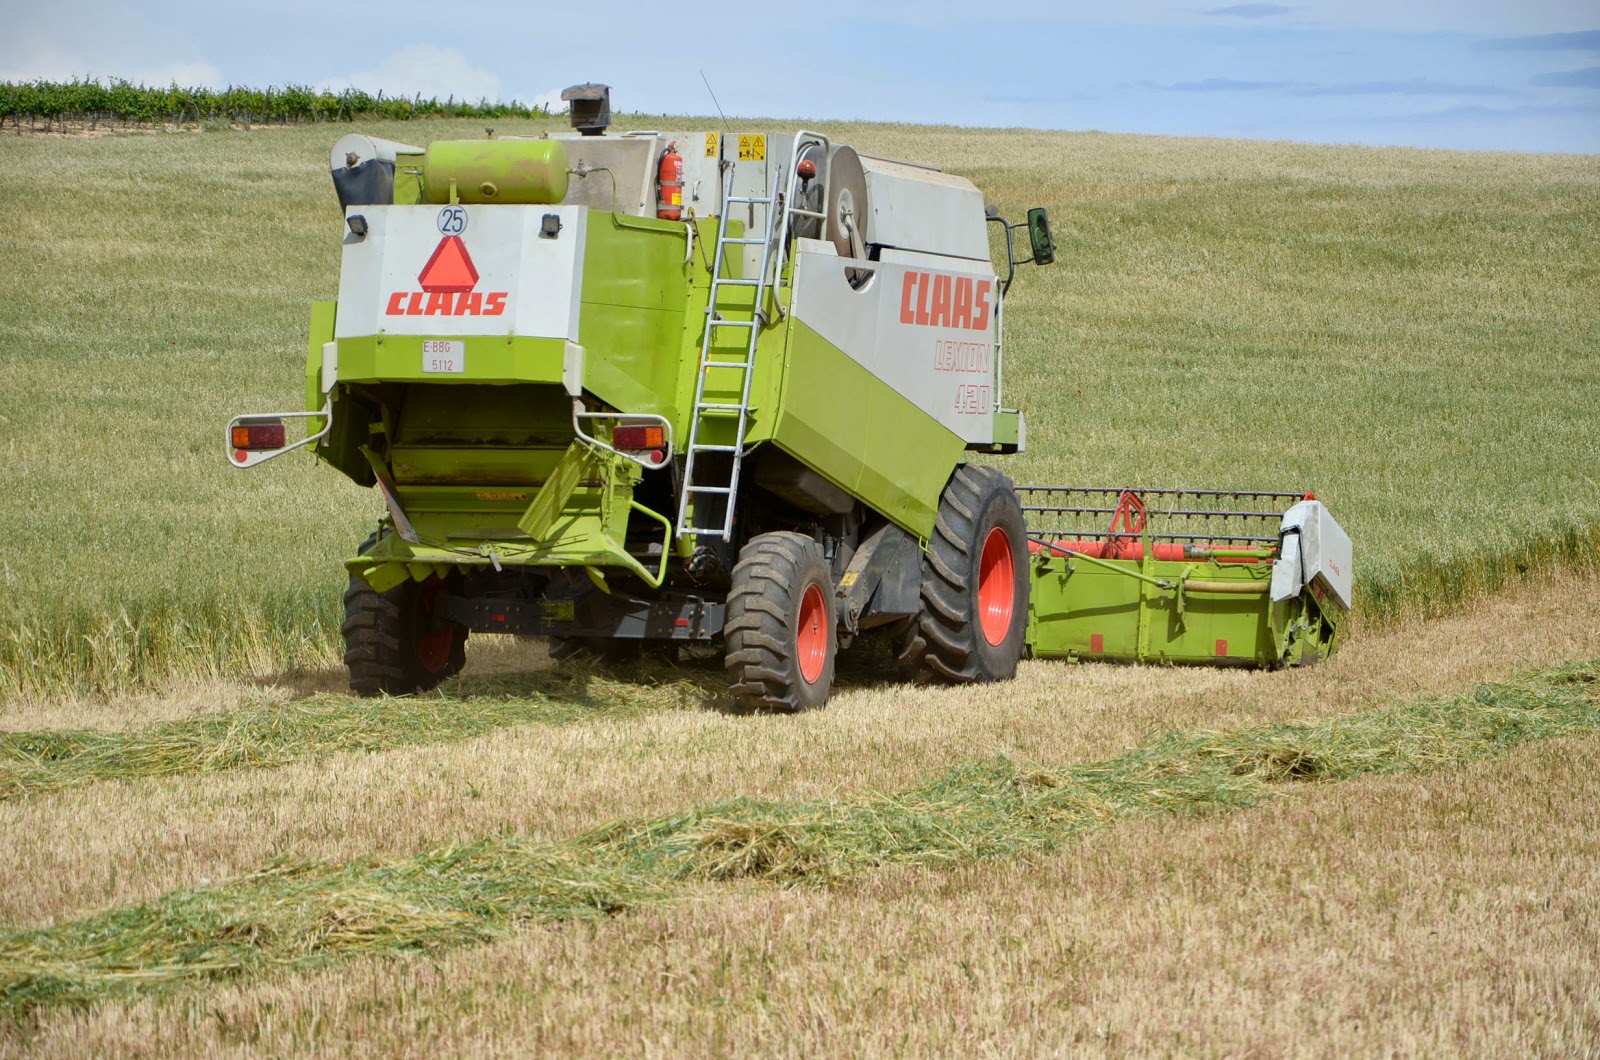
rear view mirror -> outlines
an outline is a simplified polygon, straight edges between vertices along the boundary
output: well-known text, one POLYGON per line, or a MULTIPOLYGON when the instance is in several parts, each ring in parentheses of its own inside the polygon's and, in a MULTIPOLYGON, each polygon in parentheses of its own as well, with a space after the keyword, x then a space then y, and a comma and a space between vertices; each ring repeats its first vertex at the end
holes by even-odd
POLYGON ((1039 265, 1051 264, 1055 260, 1053 243, 1047 211, 1040 206, 1029 210, 1027 214, 1027 225, 1033 256, 1033 263, 1039 265))

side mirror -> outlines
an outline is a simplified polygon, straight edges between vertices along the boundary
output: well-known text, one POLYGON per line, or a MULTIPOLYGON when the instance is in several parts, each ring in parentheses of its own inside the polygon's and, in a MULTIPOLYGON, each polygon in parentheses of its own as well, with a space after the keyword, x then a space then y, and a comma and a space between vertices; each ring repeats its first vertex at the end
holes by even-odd
POLYGON ((1037 265, 1045 265, 1053 263, 1055 259, 1053 239, 1051 233, 1047 211, 1040 206, 1029 210, 1027 214, 1027 225, 1033 256, 1033 263, 1037 265))

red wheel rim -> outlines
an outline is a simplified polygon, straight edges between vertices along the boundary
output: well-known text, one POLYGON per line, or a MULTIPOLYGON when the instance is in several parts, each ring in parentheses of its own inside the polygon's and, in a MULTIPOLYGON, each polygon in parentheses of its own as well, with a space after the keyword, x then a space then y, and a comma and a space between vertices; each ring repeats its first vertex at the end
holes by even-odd
POLYGON ((418 660, 428 673, 438 673, 445 669, 448 663, 454 639, 453 632, 445 630, 420 636, 417 645, 418 660))
POLYGON ((991 529, 985 540, 980 558, 978 596, 978 618, 984 638, 991 645, 999 646, 1011 631, 1016 597, 1015 568, 1011 543, 1004 529, 998 526, 991 529))
MULTIPOLYGON (((448 665, 455 638, 455 631, 448 627, 418 635, 416 647, 419 662, 427 673, 438 673, 444 670, 448 665)), ((431 624, 435 601, 442 584, 435 578, 424 583, 420 588, 417 602, 421 620, 418 624, 424 627, 431 624)))
POLYGON ((796 645, 797 656, 801 678, 808 684, 816 683, 823 671, 828 653, 828 627, 825 598, 819 586, 813 583, 807 585, 800 604, 796 645))

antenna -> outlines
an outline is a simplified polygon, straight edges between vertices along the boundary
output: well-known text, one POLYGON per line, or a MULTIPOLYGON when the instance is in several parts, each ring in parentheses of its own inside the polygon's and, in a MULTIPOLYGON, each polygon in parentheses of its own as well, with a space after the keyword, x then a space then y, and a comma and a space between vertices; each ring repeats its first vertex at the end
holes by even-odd
POLYGON ((699 71, 705 84, 722 121, 723 125, 723 131, 726 132, 727 120, 714 93, 702 68, 699 71))

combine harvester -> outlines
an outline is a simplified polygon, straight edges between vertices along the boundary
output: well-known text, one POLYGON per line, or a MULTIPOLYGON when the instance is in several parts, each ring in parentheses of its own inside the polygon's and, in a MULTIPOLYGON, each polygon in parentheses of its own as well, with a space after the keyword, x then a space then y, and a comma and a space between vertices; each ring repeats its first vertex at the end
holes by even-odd
POLYGON ((1003 301, 1020 263, 1049 264, 1055 254, 1044 209, 1014 226, 995 214, 972 184, 937 167, 868 156, 818 133, 606 132, 611 110, 605 85, 567 89, 575 132, 553 137, 435 142, 426 150, 350 134, 331 152, 344 240, 339 300, 313 306, 304 411, 236 417, 227 428, 229 458, 241 469, 301 448, 383 497, 388 516, 347 565, 345 656, 355 692, 399 694, 430 688, 461 669, 468 632, 546 634, 559 649, 723 642, 732 696, 755 707, 789 712, 823 704, 839 651, 868 630, 890 630, 905 670, 949 683, 1010 679, 1021 655, 1278 666, 1320 660, 1334 649, 1351 601, 1350 541, 1310 494, 1023 487, 967 454, 1016 454, 1026 443, 1023 414, 1002 401, 1003 301), (1004 278, 991 259, 988 223, 1005 238, 1004 278), (1026 232, 1028 255, 1016 256, 1015 233, 1026 232))

